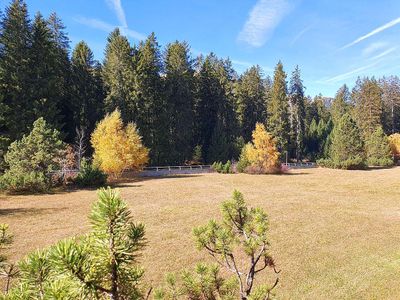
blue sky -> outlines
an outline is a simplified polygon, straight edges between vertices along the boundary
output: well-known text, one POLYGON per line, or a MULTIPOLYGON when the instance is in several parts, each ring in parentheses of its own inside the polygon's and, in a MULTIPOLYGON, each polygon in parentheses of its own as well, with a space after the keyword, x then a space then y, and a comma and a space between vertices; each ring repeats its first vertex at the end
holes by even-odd
MULTIPOLYGON (((228 57, 233 61, 235 69, 240 73, 253 64, 259 64, 263 69, 265 74, 271 75, 274 67, 278 60, 282 60, 286 71, 290 74, 296 64, 300 66, 304 83, 307 88, 306 93, 313 96, 321 92, 324 96, 333 96, 338 88, 345 83, 352 87, 358 76, 379 76, 400 74, 400 0, 336 0, 155 0, 26 0, 32 17, 37 10, 46 16, 53 11, 57 12, 66 26, 72 45, 83 39, 91 46, 97 60, 102 60, 107 34, 118 25, 134 44, 154 31, 161 45, 176 40, 185 40, 191 45, 193 54, 214 52, 221 57, 228 57)), ((9 2, 6 0, 0 0, 2 10, 9 2)))

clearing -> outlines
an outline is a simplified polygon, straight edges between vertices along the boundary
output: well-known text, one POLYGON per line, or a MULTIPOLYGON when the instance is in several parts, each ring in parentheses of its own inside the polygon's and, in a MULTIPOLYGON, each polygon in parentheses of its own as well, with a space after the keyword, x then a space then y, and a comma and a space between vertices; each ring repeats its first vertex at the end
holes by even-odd
MULTIPOLYGON (((276 290, 278 299, 326 299, 330 298, 353 299, 400 299, 400 167, 368 171, 347 171, 323 169, 294 170, 288 175, 207 174, 133 180, 119 185, 122 196, 129 203, 135 220, 145 223, 148 245, 141 259, 146 271, 146 280, 155 287, 162 281, 166 272, 176 271, 193 265, 200 260, 209 258, 195 249, 191 232, 193 227, 204 223, 211 218, 219 218, 219 203, 231 196, 234 189, 240 189, 249 205, 262 207, 270 216, 272 254, 281 273, 279 285, 276 290)), ((63 238, 86 232, 89 228, 87 216, 96 195, 95 190, 79 190, 47 195, 11 196, 0 196, 0 223, 9 223, 14 239, 13 247, 7 253, 10 261, 15 261, 35 249, 45 247, 63 238)))

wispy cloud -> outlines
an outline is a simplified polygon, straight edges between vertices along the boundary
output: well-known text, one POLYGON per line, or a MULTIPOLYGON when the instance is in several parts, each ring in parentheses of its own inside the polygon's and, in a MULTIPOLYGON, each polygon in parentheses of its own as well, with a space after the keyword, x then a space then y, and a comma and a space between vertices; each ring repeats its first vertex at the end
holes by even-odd
POLYGON ((291 42, 291 45, 293 45, 307 32, 314 26, 312 25, 310 25, 308 26, 302 30, 295 36, 291 42))
POLYGON ((74 20, 79 23, 95 29, 101 30, 105 32, 110 32, 116 28, 119 28, 122 34, 123 34, 134 39, 141 40, 145 39, 146 37, 145 35, 134 30, 128 28, 128 26, 125 13, 121 4, 121 0, 106 0, 106 2, 116 15, 119 23, 119 25, 110 24, 99 19, 93 18, 88 18, 81 16, 75 17, 74 20))
POLYGON ((374 42, 365 47, 362 51, 362 55, 365 57, 367 57, 373 54, 382 49, 386 48, 388 44, 387 42, 374 42))
POLYGON ((394 26, 400 23, 400 17, 398 18, 393 20, 373 30, 367 34, 362 36, 358 38, 352 42, 340 48, 342 50, 353 46, 363 41, 364 40, 369 38, 377 34, 394 26))
POLYGON ((106 0, 107 4, 113 9, 119 21, 121 27, 123 27, 127 28, 128 26, 124 10, 123 9, 121 2, 121 0, 106 0))
POLYGON ((338 82, 354 77, 354 75, 355 75, 363 71, 365 71, 374 67, 380 62, 378 61, 371 64, 361 67, 355 69, 350 71, 333 77, 325 80, 321 81, 321 83, 334 83, 338 82))
POLYGON ((264 45, 276 27, 287 13, 290 11, 290 5, 284 0, 259 0, 252 9, 243 27, 238 36, 238 41, 243 42, 254 47, 260 47, 264 45))
POLYGON ((372 60, 376 60, 386 56, 393 52, 397 49, 397 47, 393 47, 391 48, 390 48, 370 58, 372 60))
POLYGON ((74 18, 75 21, 83 25, 99 30, 103 31, 108 33, 112 31, 116 28, 119 28, 123 34, 134 39, 141 40, 145 39, 145 35, 144 35, 133 30, 116 25, 111 24, 95 18, 88 18, 81 16, 79 16, 74 18))

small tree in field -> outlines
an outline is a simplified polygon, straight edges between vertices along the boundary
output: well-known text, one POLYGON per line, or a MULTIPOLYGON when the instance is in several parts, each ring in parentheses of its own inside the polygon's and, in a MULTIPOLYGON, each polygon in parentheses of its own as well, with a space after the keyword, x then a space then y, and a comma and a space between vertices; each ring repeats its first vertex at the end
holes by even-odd
POLYGON ((68 239, 60 242, 47 250, 37 251, 29 255, 19 263, 20 279, 17 285, 7 295, 9 299, 110 299, 114 300, 131 299, 142 299, 142 292, 139 284, 143 274, 143 270, 137 263, 137 257, 145 245, 144 232, 144 225, 133 223, 127 204, 122 200, 118 192, 109 188, 98 190, 98 201, 94 204, 90 217, 92 231, 86 236, 68 239))
POLYGON ((134 124, 130 123, 126 126, 123 125, 120 112, 117 110, 111 114, 107 115, 97 126, 91 137, 91 142, 94 149, 94 163, 98 165, 101 170, 114 176, 118 176, 126 169, 140 170, 148 161, 149 150, 143 146, 141 138, 134 124))
POLYGON ((395 134, 390 135, 388 139, 392 154, 396 161, 397 160, 400 158, 400 135, 399 133, 395 133, 395 134))
POLYGON ((246 166, 241 166, 248 164, 247 168, 251 168, 253 172, 254 171, 258 173, 275 173, 280 171, 279 153, 276 146, 276 142, 274 138, 267 132, 264 125, 258 122, 255 129, 252 134, 252 143, 247 144, 243 149, 240 159, 239 164, 239 169, 244 169, 246 172, 246 166), (242 163, 245 161, 247 163, 242 163))
POLYGON ((367 158, 368 165, 373 166, 393 166, 393 158, 390 147, 388 139, 383 130, 382 127, 378 127, 368 138, 365 144, 366 148, 367 158))
POLYGON ((194 234, 199 250, 205 250, 215 259, 217 263, 224 267, 235 275, 238 285, 238 289, 241 299, 269 299, 271 295, 271 291, 275 288, 279 281, 277 277, 273 284, 269 286, 264 285, 254 288, 255 278, 259 273, 267 268, 271 268, 277 273, 274 262, 269 253, 270 246, 268 237, 269 224, 268 217, 262 209, 258 208, 248 208, 241 193, 235 190, 232 200, 223 202, 221 210, 223 217, 222 223, 212 220, 206 225, 194 229, 194 234))
POLYGON ((1 181, 4 187, 10 191, 16 192, 29 191, 46 191, 51 185, 49 173, 59 168, 59 159, 65 146, 61 139, 58 131, 49 127, 43 118, 40 118, 33 123, 33 128, 29 135, 24 135, 21 140, 16 141, 11 144, 5 157, 5 161, 9 167, 3 176, 1 181))

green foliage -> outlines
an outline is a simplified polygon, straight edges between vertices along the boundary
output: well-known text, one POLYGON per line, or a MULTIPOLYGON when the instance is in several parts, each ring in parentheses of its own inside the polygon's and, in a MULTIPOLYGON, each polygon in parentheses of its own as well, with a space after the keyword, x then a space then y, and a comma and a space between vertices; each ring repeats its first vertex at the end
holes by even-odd
POLYGON ((142 295, 139 284, 143 274, 143 269, 137 265, 137 258, 139 253, 145 245, 144 232, 144 225, 133 223, 127 205, 115 190, 109 189, 99 189, 98 194, 99 199, 93 206, 90 216, 92 232, 85 236, 61 241, 49 249, 32 253, 18 265, 21 271, 19 282, 7 295, 7 299, 141 299, 142 295))
POLYGON ((283 65, 280 61, 275 68, 273 85, 271 92, 271 98, 268 104, 268 124, 267 128, 270 133, 276 138, 278 149, 282 155, 288 150, 289 132, 289 118, 287 89, 286 74, 283 69, 283 65))
POLYGON ((48 173, 57 170, 58 166, 57 160, 60 156, 64 146, 63 142, 60 139, 58 131, 50 128, 42 117, 34 122, 32 130, 29 135, 24 135, 22 139, 14 142, 9 146, 7 154, 5 156, 5 161, 9 168, 1 178, 1 185, 6 189, 12 192, 24 192, 29 191, 42 192, 48 190, 51 185, 50 179, 48 173))
POLYGON ((214 162, 212 165, 212 169, 219 173, 228 174, 233 173, 232 164, 230 160, 229 160, 224 164, 221 162, 214 162))
POLYGON ((194 164, 201 164, 203 162, 202 147, 201 145, 196 145, 193 150, 192 161, 190 161, 194 164))
POLYGON ((183 299, 202 299, 207 300, 222 299, 226 300, 231 299, 237 299, 236 284, 236 279, 233 277, 227 280, 221 276, 219 267, 215 265, 207 265, 202 263, 198 263, 193 271, 185 270, 179 274, 168 274, 166 277, 166 286, 163 287, 156 290, 154 298, 159 300, 164 299, 164 300, 183 299))
POLYGON ((382 127, 378 127, 369 137, 366 141, 365 144, 368 165, 371 166, 385 166, 385 167, 393 165, 393 158, 390 147, 389 143, 388 138, 383 131, 382 127))
POLYGON ((263 84, 262 73, 260 66, 253 66, 242 74, 239 80, 237 90, 237 113, 241 128, 241 134, 246 142, 250 141, 252 132, 257 122, 261 123, 265 123, 266 119, 265 89, 263 84))
POLYGON ((107 181, 107 175, 96 166, 92 164, 88 161, 88 160, 84 159, 81 161, 81 165, 77 176, 74 180, 74 183, 78 185, 80 187, 100 187, 105 185, 107 181))
POLYGON ((359 129, 354 121, 349 114, 345 114, 334 128, 332 134, 332 142, 330 148, 329 159, 319 160, 318 163, 322 166, 344 169, 364 169, 366 166, 366 160, 364 148, 364 143, 359 129))
POLYGON ((247 167, 248 167, 252 164, 251 163, 249 159, 246 151, 246 147, 245 145, 242 149, 239 159, 238 164, 237 162, 236 170, 240 173, 244 173, 247 167))
MULTIPOLYGON (((218 263, 225 266, 228 271, 233 273, 236 278, 238 285, 237 291, 239 292, 241 299, 248 299, 252 295, 255 276, 261 271, 267 268, 275 269, 275 264, 269 253, 269 221, 267 216, 263 210, 259 208, 248 208, 241 193, 235 190, 232 199, 227 201, 223 202, 221 212, 223 216, 223 221, 219 222, 212 220, 206 225, 195 228, 193 231, 198 249, 207 251, 218 263), (238 265, 238 257, 242 259, 238 265)), ((277 285, 279 279, 276 279, 274 284, 270 286, 265 285, 266 296, 270 294, 272 289, 277 285)))

